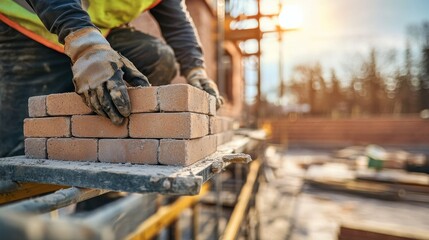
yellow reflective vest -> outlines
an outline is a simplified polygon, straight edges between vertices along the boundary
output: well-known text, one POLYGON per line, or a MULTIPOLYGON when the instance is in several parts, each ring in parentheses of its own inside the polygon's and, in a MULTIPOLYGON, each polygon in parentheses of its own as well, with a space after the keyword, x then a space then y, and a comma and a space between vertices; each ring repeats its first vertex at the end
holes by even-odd
MULTIPOLYGON (((87 0, 84 8, 88 13, 93 24, 97 26, 102 32, 105 37, 110 29, 128 23, 137 17, 143 12, 153 7, 161 1, 159 0, 118 0, 114 1, 98 0, 87 0)), ((20 4, 19 1, 11 0, 0 0, 0 21, 1 21, 30 38, 44 45, 60 52, 64 52, 64 48, 62 44, 58 42, 58 37, 54 34, 50 33, 45 27, 42 22, 34 12, 20 4)))

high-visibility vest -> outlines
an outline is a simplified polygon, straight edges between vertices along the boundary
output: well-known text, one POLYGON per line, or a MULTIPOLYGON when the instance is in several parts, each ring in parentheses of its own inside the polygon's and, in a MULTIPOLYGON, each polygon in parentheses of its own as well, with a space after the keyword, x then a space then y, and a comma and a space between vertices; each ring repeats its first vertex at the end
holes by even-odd
MULTIPOLYGON (((153 7, 161 1, 159 0, 118 0, 114 1, 98 0, 84 0, 83 8, 87 11, 93 24, 99 28, 104 36, 108 35, 109 30, 115 27, 128 23, 137 17, 143 12, 153 7)), ((64 46, 58 42, 58 36, 49 32, 38 17, 27 3, 22 0, 0 0, 0 21, 1 21, 30 38, 44 45, 60 52, 64 52, 64 46)))

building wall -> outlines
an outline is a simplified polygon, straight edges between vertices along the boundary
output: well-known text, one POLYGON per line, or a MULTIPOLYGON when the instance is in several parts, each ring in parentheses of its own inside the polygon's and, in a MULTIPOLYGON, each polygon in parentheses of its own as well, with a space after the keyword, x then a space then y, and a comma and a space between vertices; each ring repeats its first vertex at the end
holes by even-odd
MULTIPOLYGON (((210 78, 217 82, 216 35, 216 17, 213 12, 213 10, 206 1, 196 0, 186 0, 186 4, 187 8, 196 28, 202 46, 207 72, 210 78)), ((233 96, 232 101, 228 101, 219 113, 223 115, 233 116, 239 118, 241 114, 244 89, 242 70, 241 57, 240 51, 229 43, 225 43, 225 49, 233 57, 233 75, 230 84, 227 85, 232 88, 233 96)), ((130 24, 137 29, 144 32, 162 39, 162 36, 158 24, 147 11, 130 24)), ((178 75, 173 81, 173 83, 186 83, 185 79, 178 75)))
POLYGON ((287 118, 265 120, 265 127, 270 128, 272 137, 271 141, 275 143, 280 143, 293 145, 297 145, 301 144, 305 145, 326 146, 346 146, 352 144, 356 144, 365 145, 369 144, 390 145, 407 145, 424 146, 429 144, 429 121, 414 117, 389 118, 387 117, 374 117, 370 118, 335 120, 320 118, 313 118, 293 119, 287 118))

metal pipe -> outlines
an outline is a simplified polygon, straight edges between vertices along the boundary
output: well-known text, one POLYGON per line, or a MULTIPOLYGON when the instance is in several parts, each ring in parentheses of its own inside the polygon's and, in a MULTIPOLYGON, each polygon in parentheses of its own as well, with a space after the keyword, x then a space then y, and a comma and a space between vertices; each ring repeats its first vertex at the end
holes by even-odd
POLYGON ((71 187, 71 188, 59 190, 54 193, 50 194, 40 197, 23 201, 5 206, 5 207, 0 208, 0 213, 7 212, 14 212, 38 214, 43 213, 49 212, 56 209, 60 208, 92 198, 107 192, 109 191, 94 189, 85 189, 81 188, 71 187))
POLYGON ((73 219, 86 225, 88 225, 100 231, 102 235, 112 235, 114 239, 124 239, 129 234, 135 230, 139 225, 156 211, 156 194, 153 193, 149 194, 133 194, 103 206, 97 209, 88 216, 79 217, 79 215, 73 219))

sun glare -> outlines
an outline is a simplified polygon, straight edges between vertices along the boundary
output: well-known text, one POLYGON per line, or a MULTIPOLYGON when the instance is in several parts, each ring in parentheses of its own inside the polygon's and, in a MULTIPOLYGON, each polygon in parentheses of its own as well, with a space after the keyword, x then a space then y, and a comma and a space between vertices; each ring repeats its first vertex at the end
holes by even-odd
POLYGON ((301 6, 297 4, 291 4, 289 5, 287 4, 283 6, 279 15, 279 23, 282 29, 294 29, 301 28, 303 23, 304 17, 302 6, 301 6))

